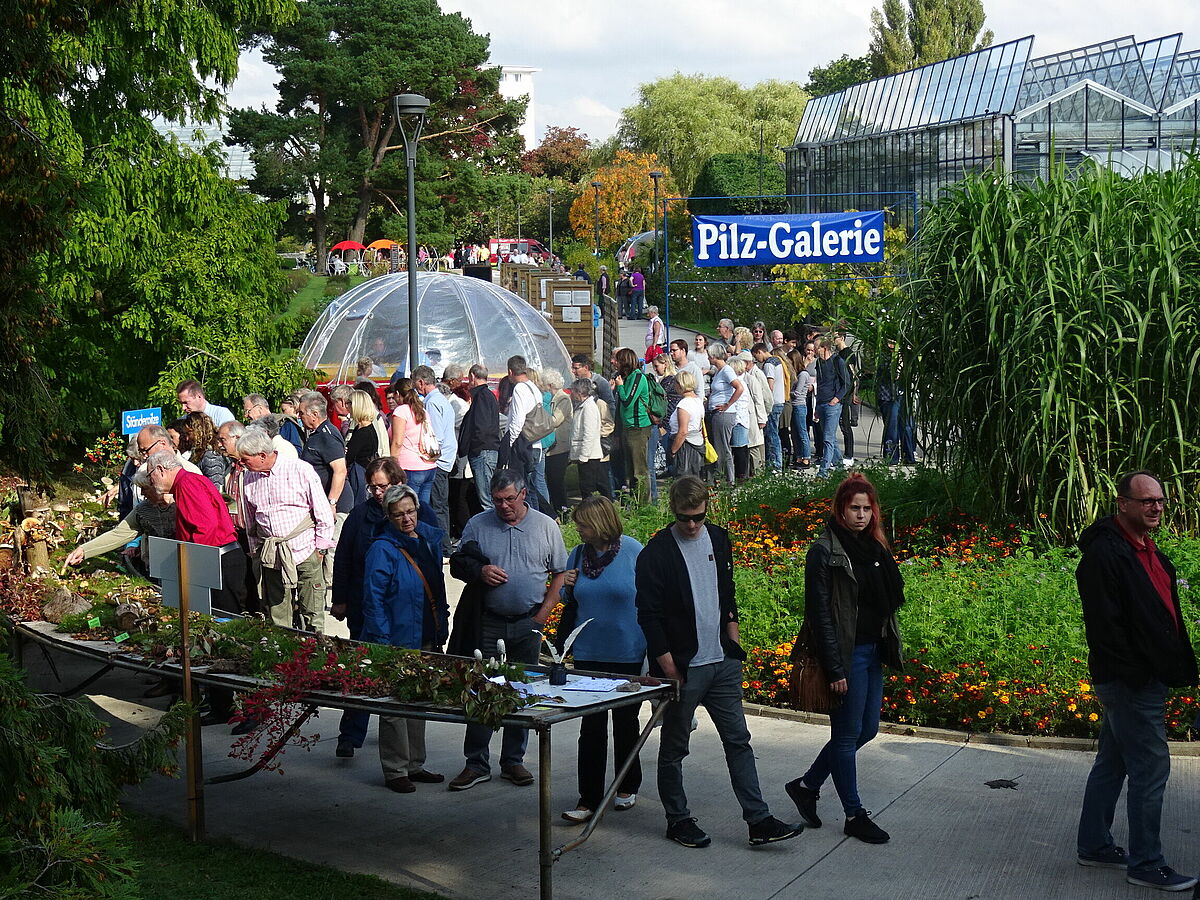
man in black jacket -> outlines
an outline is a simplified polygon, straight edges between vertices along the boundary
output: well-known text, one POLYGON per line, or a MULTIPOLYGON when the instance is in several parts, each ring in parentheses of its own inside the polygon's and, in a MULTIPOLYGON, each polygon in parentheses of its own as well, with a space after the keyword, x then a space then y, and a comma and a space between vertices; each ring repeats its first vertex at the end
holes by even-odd
POLYGON ((467 382, 472 397, 470 406, 464 415, 459 434, 459 456, 466 456, 474 477, 479 502, 484 510, 493 509, 490 491, 491 480, 497 464, 499 445, 499 415, 498 402, 488 383, 488 370, 481 364, 474 364, 469 371, 467 382))
POLYGON ((1174 567, 1148 535, 1159 526, 1166 501, 1161 483, 1149 472, 1134 472, 1118 482, 1117 515, 1100 519, 1082 533, 1079 543, 1083 555, 1076 571, 1089 648, 1089 670, 1104 712, 1097 755, 1087 783, 1078 830, 1078 860, 1081 865, 1126 869, 1128 883, 1170 891, 1189 890, 1198 879, 1177 873, 1165 863, 1159 836, 1162 802, 1171 764, 1163 719, 1168 688, 1197 684, 1197 664, 1181 614, 1174 567), (1128 779, 1129 854, 1113 842, 1110 827, 1126 775, 1128 779))
POLYGON ((830 469, 837 466, 842 459, 837 446, 836 437, 842 417, 842 405, 848 399, 850 391, 850 379, 845 361, 838 355, 835 338, 831 335, 827 335, 817 343, 815 416, 813 420, 819 422, 820 452, 821 456, 818 477, 826 477, 830 469))
POLYGON ((694 711, 703 703, 722 741, 731 781, 748 827, 751 846, 790 839, 801 833, 802 826, 784 824, 772 816, 761 794, 754 757, 742 707, 742 664, 746 655, 739 642, 738 616, 734 591, 731 544, 727 531, 705 522, 708 494, 706 485, 698 478, 687 476, 676 479, 669 494, 676 524, 657 532, 638 556, 636 570, 638 621, 645 634, 652 672, 680 682, 680 699, 672 704, 664 716, 658 761, 658 786, 667 819, 667 837, 688 848, 708 847, 710 839, 691 816, 683 786, 682 761, 687 756, 694 711))

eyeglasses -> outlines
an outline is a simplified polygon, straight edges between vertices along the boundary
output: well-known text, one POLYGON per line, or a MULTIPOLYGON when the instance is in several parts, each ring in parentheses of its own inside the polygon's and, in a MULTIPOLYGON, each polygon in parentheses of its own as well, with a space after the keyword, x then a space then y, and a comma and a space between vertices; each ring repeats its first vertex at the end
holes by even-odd
POLYGON ((385 493, 392 486, 390 483, 381 485, 367 483, 367 491, 373 494, 378 493, 385 493))
POLYGON ((493 503, 498 506, 509 506, 514 505, 522 500, 525 494, 524 490, 511 497, 499 497, 495 495, 492 496, 493 503))
POLYGON ((679 513, 675 514, 675 521, 681 523, 698 523, 703 522, 706 518, 706 512, 702 512, 697 514, 683 514, 679 513))
POLYGON ((1168 504, 1168 499, 1164 497, 1137 498, 1122 495, 1122 498, 1134 502, 1140 503, 1146 510, 1156 506, 1166 508, 1168 504))
POLYGON ((165 438, 158 438, 147 447, 146 448, 138 447, 138 452, 144 455, 148 454, 159 444, 164 442, 165 438))

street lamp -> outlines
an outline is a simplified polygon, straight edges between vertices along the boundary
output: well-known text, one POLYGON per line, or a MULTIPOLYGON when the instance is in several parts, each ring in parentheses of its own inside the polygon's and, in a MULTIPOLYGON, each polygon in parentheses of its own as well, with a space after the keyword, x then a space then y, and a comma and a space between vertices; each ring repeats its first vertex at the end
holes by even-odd
POLYGON ((522 238, 521 204, 519 198, 515 199, 517 218, 517 239, 519 242, 522 238))
POLYGON ((600 254, 599 210, 599 190, 602 186, 602 182, 592 180, 591 185, 594 191, 594 256, 599 258, 600 254))
POLYGON ((547 188, 546 192, 548 196, 549 214, 549 231, 548 252, 551 258, 553 257, 553 203, 555 191, 553 188, 547 188))
POLYGON ((392 97, 397 127, 400 131, 406 155, 407 181, 407 258, 408 280, 408 329, 409 333, 408 370, 410 374, 418 364, 418 317, 416 291, 416 242, 415 165, 418 142, 426 120, 426 114, 431 102, 420 94, 399 94, 392 97), (411 131, 404 129, 407 118, 411 131))
POLYGON ((658 212, 659 196, 659 180, 664 176, 663 172, 655 170, 650 172, 649 175, 653 182, 654 188, 654 204, 653 227, 655 234, 654 242, 656 257, 658 254, 658 244, 659 216, 658 212))

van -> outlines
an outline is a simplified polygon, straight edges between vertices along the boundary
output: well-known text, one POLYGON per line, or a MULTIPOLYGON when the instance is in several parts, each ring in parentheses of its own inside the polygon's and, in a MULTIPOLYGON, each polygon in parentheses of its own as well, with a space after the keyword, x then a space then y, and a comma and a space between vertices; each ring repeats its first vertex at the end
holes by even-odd
POLYGON ((549 255, 548 250, 537 239, 501 239, 491 238, 488 243, 493 263, 507 262, 512 254, 523 252, 540 259, 549 255))

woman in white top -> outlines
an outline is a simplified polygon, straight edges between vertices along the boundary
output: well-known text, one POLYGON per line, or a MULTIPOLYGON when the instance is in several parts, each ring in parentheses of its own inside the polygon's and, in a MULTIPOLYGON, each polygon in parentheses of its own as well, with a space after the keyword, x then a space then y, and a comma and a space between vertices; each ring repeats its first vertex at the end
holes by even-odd
POLYGON ((611 485, 609 475, 609 459, 601 440, 603 413, 595 401, 595 386, 589 378, 581 378, 572 383, 570 392, 574 407, 570 435, 570 459, 577 464, 581 497, 586 497, 595 492, 611 499, 611 485))
POLYGON ((646 315, 648 319, 648 324, 646 336, 645 345, 648 348, 652 346, 665 347, 665 335, 664 324, 662 320, 659 316, 659 310, 657 306, 652 305, 646 308, 646 315))
POLYGON ((772 400, 770 385, 761 369, 754 361, 752 356, 748 359, 742 354, 746 367, 743 380, 747 387, 751 400, 748 444, 750 460, 749 474, 753 476, 765 470, 765 427, 770 411, 772 400))
POLYGON ((676 477, 687 475, 699 476, 703 463, 703 439, 704 407, 696 392, 696 380, 692 372, 682 371, 675 375, 675 386, 681 397, 670 419, 671 451, 674 460, 676 477))
POLYGON ((735 424, 730 436, 730 445, 734 462, 735 479, 742 482, 750 474, 749 461, 749 447, 750 425, 754 406, 746 374, 746 362, 738 355, 733 355, 728 360, 727 366, 734 374, 745 389, 734 400, 732 410, 735 414, 735 424))

